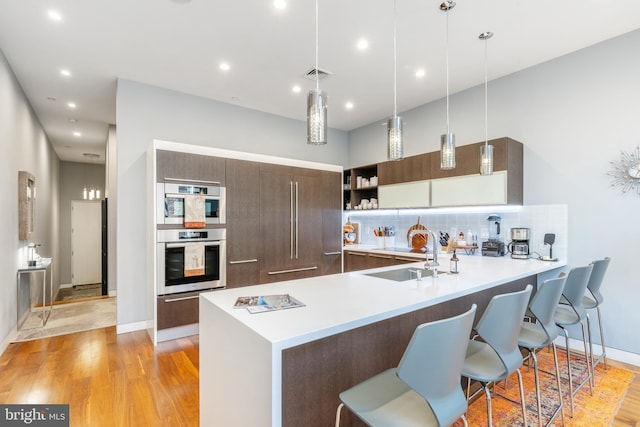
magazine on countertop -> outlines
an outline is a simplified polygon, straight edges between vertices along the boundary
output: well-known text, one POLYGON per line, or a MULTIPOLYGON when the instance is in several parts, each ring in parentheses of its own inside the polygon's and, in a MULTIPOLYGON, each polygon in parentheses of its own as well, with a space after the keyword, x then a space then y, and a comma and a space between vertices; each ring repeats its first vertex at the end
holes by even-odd
POLYGON ((238 297, 234 305, 234 308, 245 308, 252 314, 306 306, 302 302, 292 297, 288 294, 280 294, 278 295, 250 296, 238 297))

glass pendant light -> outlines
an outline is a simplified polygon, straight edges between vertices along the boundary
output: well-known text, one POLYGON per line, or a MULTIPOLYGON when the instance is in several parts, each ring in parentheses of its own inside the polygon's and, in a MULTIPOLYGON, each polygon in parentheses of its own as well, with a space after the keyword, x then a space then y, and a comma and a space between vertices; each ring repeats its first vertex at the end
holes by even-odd
POLYGON ((394 39, 393 37, 394 51, 394 115, 388 121, 387 131, 388 139, 388 160, 400 160, 403 156, 403 125, 402 118, 397 115, 397 35, 397 21, 396 0, 394 0, 394 39))
POLYGON ((447 129, 446 134, 441 135, 440 150, 441 163, 440 165, 441 169, 446 170, 454 169, 456 165, 455 154, 455 135, 450 132, 449 107, 449 25, 449 10, 456 6, 454 1, 445 1, 440 5, 440 9, 446 12, 446 96, 446 115, 447 129))
POLYGON ((318 0, 315 0, 315 32, 316 41, 315 52, 315 67, 316 89, 308 92, 307 107, 307 143, 311 145, 325 145, 327 142, 327 97, 325 92, 319 89, 318 47, 318 0))
POLYGON ((493 172, 493 145, 488 145, 488 84, 487 61, 487 41, 493 36, 493 32, 484 32, 479 35, 479 39, 485 41, 485 83, 484 87, 485 91, 485 144, 480 147, 480 175, 491 175, 493 172))

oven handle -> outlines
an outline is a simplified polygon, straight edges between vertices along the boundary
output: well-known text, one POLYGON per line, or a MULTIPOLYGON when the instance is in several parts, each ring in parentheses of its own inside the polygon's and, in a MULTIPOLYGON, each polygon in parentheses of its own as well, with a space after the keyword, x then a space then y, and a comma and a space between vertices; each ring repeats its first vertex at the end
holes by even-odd
POLYGON ((221 185, 221 182, 217 181, 198 180, 188 179, 181 179, 168 177, 164 177, 164 180, 167 181, 182 183, 197 183, 206 184, 221 185))
POLYGON ((270 271, 266 273, 269 275, 273 275, 291 273, 308 271, 312 270, 316 270, 318 268, 317 266, 313 266, 313 267, 300 268, 296 269, 285 270, 277 271, 270 271))
POLYGON ((163 301, 166 303, 182 301, 188 300, 195 299, 199 298, 199 295, 192 295, 194 296, 182 297, 178 298, 166 299, 163 301))
MULTIPOLYGON (((166 243, 166 248, 182 248, 186 247, 186 243, 166 243)), ((205 246, 219 246, 221 242, 217 241, 214 241, 216 242, 211 242, 205 243, 205 246)), ((192 242, 197 242, 200 240, 195 240, 192 242)))
MULTIPOLYGON (((177 198, 182 199, 191 194, 177 193, 166 193, 164 198, 177 198)), ((204 195, 194 194, 197 196, 201 196, 205 199, 212 200, 220 200, 222 196, 214 195, 208 195, 202 194, 204 195)))

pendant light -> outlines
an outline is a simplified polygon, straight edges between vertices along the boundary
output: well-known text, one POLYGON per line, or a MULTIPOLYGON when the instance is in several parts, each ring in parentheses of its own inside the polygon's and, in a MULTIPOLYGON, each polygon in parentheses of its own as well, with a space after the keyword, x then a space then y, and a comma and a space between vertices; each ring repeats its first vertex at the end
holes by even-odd
POLYGON ((319 89, 318 47, 318 0, 315 0, 315 37, 316 41, 315 52, 315 66, 316 90, 309 91, 307 101, 307 144, 314 145, 325 145, 327 142, 327 97, 325 92, 319 89))
POLYGON ((493 32, 484 32, 479 35, 479 39, 484 41, 485 47, 485 83, 484 87, 485 93, 485 144, 480 147, 480 175, 491 175, 493 172, 493 145, 488 145, 488 84, 487 61, 487 41, 493 36, 493 32))
POLYGON ((388 139, 388 160, 400 160, 403 156, 403 125, 402 118, 397 115, 397 9, 396 0, 394 0, 394 34, 393 39, 394 61, 394 114, 388 121, 387 131, 388 139))
POLYGON ((449 107, 449 10, 456 6, 454 1, 444 1, 440 6, 441 10, 446 12, 446 117, 447 127, 446 134, 441 135, 440 150, 441 163, 439 168, 446 170, 454 169, 456 165, 455 154, 455 135, 450 132, 449 107))

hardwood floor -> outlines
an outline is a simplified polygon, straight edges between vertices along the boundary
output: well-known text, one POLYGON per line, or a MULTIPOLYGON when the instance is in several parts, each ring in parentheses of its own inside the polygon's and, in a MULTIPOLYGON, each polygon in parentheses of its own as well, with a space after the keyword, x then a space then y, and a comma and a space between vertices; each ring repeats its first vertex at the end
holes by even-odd
POLYGON ((0 403, 70 403, 70 426, 199 426, 199 344, 197 336, 161 343, 155 350, 145 331, 116 335, 114 326, 90 331, 10 345, 0 359, 0 403))
MULTIPOLYGON (((100 329, 21 343, 11 344, 0 358, 0 403, 70 404, 70 426, 122 426, 199 426, 199 338, 195 336, 162 343, 154 348, 145 331, 116 335, 114 327, 100 329)), ((616 427, 640 426, 640 368, 610 361, 615 366, 638 372, 611 426, 616 427)))

